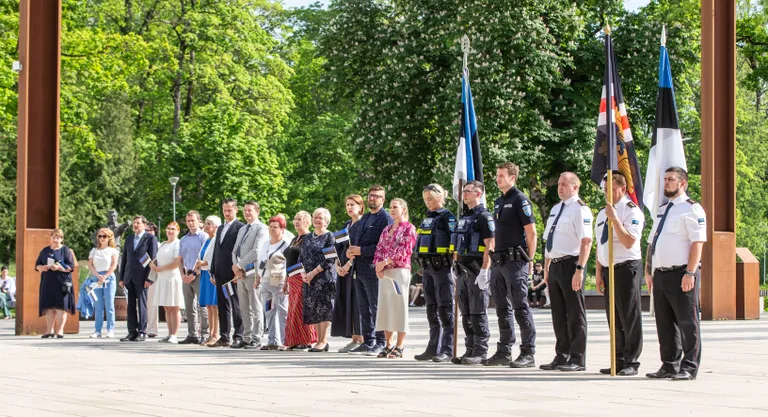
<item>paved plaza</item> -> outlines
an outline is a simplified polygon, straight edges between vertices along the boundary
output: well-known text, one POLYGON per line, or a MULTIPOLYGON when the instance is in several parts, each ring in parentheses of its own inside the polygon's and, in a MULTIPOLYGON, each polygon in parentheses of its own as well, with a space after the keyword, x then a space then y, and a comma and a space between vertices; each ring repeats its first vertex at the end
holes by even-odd
MULTIPOLYGON (((13 321, 0 321, 0 339, 2 386, 0 390, 0 415, 6 416, 313 416, 666 416, 733 416, 768 415, 768 316, 759 321, 702 322, 703 348, 702 370, 695 382, 652 381, 640 376, 628 378, 600 376, 598 370, 608 364, 609 335, 603 311, 589 311, 589 333, 586 372, 572 373, 422 363, 411 359, 426 346, 427 328, 423 308, 411 308, 411 332, 407 338, 406 358, 399 360, 368 358, 335 353, 269 352, 161 344, 153 340, 142 343, 121 343, 114 339, 88 339, 94 322, 81 322, 81 335, 67 335, 63 340, 13 336, 13 321)), ((534 311, 538 334, 536 365, 552 360, 554 341, 549 310, 534 311)), ((646 314, 644 318, 645 347, 641 360, 641 375, 659 368, 659 354, 653 319, 646 314)), ((331 349, 343 347, 345 339, 332 338, 331 349)), ((124 322, 117 322, 118 338, 126 334, 124 322)), ((499 336, 492 316, 492 340, 499 336)))

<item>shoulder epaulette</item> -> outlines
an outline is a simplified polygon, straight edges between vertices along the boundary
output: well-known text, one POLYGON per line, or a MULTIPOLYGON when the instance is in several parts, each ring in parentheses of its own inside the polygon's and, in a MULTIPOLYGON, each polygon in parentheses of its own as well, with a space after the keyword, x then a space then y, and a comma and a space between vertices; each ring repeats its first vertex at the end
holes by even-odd
POLYGON ((689 198, 689 199, 686 200, 689 204, 694 205, 699 203, 695 201, 689 198))
POLYGON ((630 201, 626 204, 630 207, 633 208, 637 207, 637 206, 634 202, 630 201))
POLYGON ((486 221, 491 222, 493 221, 493 216, 489 211, 485 210, 486 211, 482 211, 481 214, 486 220, 486 221))
POLYGON ((586 204, 583 200, 579 199, 578 202, 579 205, 582 206, 586 206, 586 204))

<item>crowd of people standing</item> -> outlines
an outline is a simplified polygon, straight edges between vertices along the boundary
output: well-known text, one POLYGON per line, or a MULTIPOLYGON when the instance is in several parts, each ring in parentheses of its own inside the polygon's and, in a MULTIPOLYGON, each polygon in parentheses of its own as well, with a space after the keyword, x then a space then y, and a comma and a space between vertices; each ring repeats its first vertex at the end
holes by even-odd
MULTIPOLYGON (((222 218, 189 210, 184 219, 188 232, 179 240, 180 227, 175 221, 166 225, 166 240, 158 243, 157 230, 142 216, 135 216, 121 253, 109 228, 100 229, 88 262, 90 276, 85 293, 95 301, 96 319, 94 338, 104 337, 102 315, 106 315, 106 338, 114 337, 114 297, 117 284, 128 293, 128 334, 121 342, 140 342, 157 335, 157 308, 164 308, 168 334, 160 342, 240 349, 330 351, 329 335, 352 339, 338 352, 384 358, 403 358, 409 326, 409 296, 415 288, 424 294, 430 337, 425 351, 414 356, 415 360, 530 369, 535 366, 536 332, 530 301, 542 306, 542 291, 548 289, 556 339, 554 360, 539 367, 544 370, 585 371, 587 332, 583 287, 584 271, 592 246, 592 232, 601 236, 597 244, 598 290, 607 288, 607 264, 612 261, 616 270, 617 358, 621 376, 637 375, 642 344, 640 293, 642 274, 653 292, 663 365, 647 378, 694 379, 698 371, 700 352, 696 293, 706 217, 700 205, 686 197, 687 173, 681 168, 669 168, 665 178, 665 196, 670 200, 661 207, 650 236, 645 269, 641 266, 640 241, 643 228, 643 212, 628 199, 626 178, 614 173, 611 201, 593 222, 592 212, 579 197, 580 179, 572 172, 561 173, 558 184, 559 203, 552 208, 545 227, 544 264, 535 263, 537 236, 531 201, 515 184, 520 171, 514 163, 498 165, 495 182, 502 193, 490 210, 484 206, 485 185, 480 181, 468 181, 461 190, 465 207, 459 219, 445 207, 447 192, 438 184, 428 184, 422 191, 427 216, 412 225, 408 203, 396 197, 385 211, 386 192, 382 186, 371 186, 365 199, 356 193, 345 198, 348 220, 341 231, 328 231, 331 215, 326 208, 297 212, 292 221, 297 234, 286 231, 287 217, 278 214, 261 223, 259 203, 248 200, 242 207, 244 222, 238 220, 239 203, 232 199, 222 200, 222 218), (487 311, 492 296, 500 334, 494 355, 488 355, 490 336, 487 311), (459 304, 466 351, 460 357, 454 350, 454 302, 459 304), (421 270, 421 286, 411 287, 411 264, 414 257, 421 270), (606 256, 609 226, 618 249, 614 260, 606 256), (514 360, 511 350, 516 341, 515 322, 520 329, 520 354, 514 360), (187 336, 180 340, 181 308, 187 313, 187 336)), ((49 326, 44 338, 62 338, 65 318, 76 310, 70 274, 76 261, 73 251, 63 245, 63 231, 55 230, 50 245, 42 250, 35 266, 41 272, 40 311, 49 326)))

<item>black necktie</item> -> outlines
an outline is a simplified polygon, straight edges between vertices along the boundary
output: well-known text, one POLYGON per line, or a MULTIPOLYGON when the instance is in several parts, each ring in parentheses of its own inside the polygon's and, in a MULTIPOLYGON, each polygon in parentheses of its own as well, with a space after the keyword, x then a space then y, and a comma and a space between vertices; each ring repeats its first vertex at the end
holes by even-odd
POLYGON ((237 247, 236 256, 239 260, 240 257, 241 249, 242 244, 247 236, 249 230, 251 226, 252 225, 248 224, 243 235, 243 238, 237 247))
POLYGON ((668 214, 673 205, 674 204, 670 201, 667 206, 666 210, 660 221, 659 225, 654 235, 651 247, 651 255, 655 254, 655 250, 657 242, 666 220, 668 214))
POLYGON ((556 226, 566 205, 564 201, 561 206, 561 208, 553 223, 551 227, 547 238, 546 247, 548 252, 552 250, 553 246, 553 237, 556 226))
POLYGON ((608 240, 608 236, 609 220, 606 218, 602 232, 600 242, 601 244, 605 244, 608 240))

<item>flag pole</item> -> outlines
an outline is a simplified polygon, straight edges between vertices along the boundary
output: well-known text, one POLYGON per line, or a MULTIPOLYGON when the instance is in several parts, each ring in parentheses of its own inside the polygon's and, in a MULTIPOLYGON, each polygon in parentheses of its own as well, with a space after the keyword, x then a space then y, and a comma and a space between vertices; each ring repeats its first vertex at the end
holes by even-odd
MULTIPOLYGON (((454 357, 457 357, 459 317, 458 305, 459 305, 456 277, 456 272, 454 269, 453 279, 454 283, 454 306, 453 310, 454 322, 453 353, 454 357)), ((468 56, 471 50, 469 37, 466 34, 461 37, 461 47, 463 54, 463 58, 462 77, 467 70, 468 56)), ((465 184, 464 180, 460 178, 459 182, 457 215, 459 219, 463 216, 463 188, 465 184)), ((458 256, 454 252, 454 257, 458 256)), ((471 138, 467 138, 467 140, 471 140, 471 138)))
MULTIPOLYGON (((616 336, 615 297, 614 253, 613 236, 613 227, 612 222, 607 218, 605 227, 608 227, 608 244, 609 296, 609 323, 610 327, 609 332, 610 336, 611 376, 615 377, 617 375, 616 350, 616 336)), ((609 138, 614 117, 613 113, 613 103, 614 97, 612 80, 609 80, 606 86, 606 119, 609 138)), ((607 171, 606 196, 606 202, 613 207, 613 171, 611 165, 607 171)), ((606 24, 605 31, 606 35, 610 37, 611 31, 610 26, 606 24)), ((616 152, 616 149, 608 149, 609 155, 616 152)), ((611 60, 613 57, 606 54, 606 60, 611 60)))
MULTIPOLYGON (((651 207, 651 212, 655 221, 655 219, 661 199, 661 193, 663 193, 663 186, 659 186, 662 182, 663 175, 662 173, 661 158, 658 157, 658 154, 661 149, 657 144, 657 171, 655 188, 653 205, 651 207)), ((655 317, 654 300, 653 291, 649 288, 650 301, 649 312, 651 317, 655 317)), ((664 23, 662 30, 660 43, 662 47, 666 47, 666 26, 664 23)), ((646 262, 652 262, 652 260, 646 260, 646 262)))

